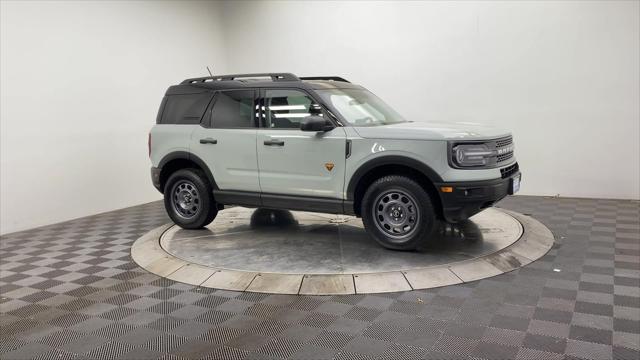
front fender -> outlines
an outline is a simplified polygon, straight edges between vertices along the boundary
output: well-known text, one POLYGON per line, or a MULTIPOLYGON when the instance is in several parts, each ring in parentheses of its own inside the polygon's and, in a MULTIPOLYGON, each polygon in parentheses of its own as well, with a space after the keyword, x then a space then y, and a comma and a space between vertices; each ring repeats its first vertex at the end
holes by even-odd
POLYGON ((433 183, 442 181, 441 177, 436 169, 422 161, 418 155, 407 151, 393 150, 386 150, 378 152, 372 152, 364 157, 352 166, 352 170, 346 179, 349 179, 345 191, 345 196, 348 201, 353 201, 356 187, 361 178, 370 171, 380 166, 387 165, 402 165, 413 169, 421 173, 433 183))

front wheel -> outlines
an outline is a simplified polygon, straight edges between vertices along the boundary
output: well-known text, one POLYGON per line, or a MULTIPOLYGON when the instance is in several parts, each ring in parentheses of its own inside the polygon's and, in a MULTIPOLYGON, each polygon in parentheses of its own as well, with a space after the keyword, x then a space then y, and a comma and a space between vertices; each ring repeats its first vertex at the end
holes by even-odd
POLYGON ((391 175, 379 179, 369 186, 363 198, 361 208, 362 219, 366 230, 379 244, 387 248, 397 250, 412 250, 416 248, 433 234, 437 220, 429 194, 417 183, 408 177, 391 175))
POLYGON ((168 179, 164 189, 164 200, 165 208, 169 216, 176 224, 185 229, 199 229, 211 223, 216 216, 218 211, 217 206, 213 198, 211 186, 208 182, 203 172, 196 169, 183 169, 175 172, 168 179))

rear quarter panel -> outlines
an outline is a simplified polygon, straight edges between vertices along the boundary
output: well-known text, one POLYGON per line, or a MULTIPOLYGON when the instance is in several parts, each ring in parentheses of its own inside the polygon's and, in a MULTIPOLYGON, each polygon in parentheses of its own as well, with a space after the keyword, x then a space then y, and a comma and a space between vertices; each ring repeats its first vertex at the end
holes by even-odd
POLYGON ((191 134, 198 125, 184 125, 158 124, 153 127, 150 132, 151 136, 151 153, 150 157, 152 166, 157 167, 165 156, 173 152, 179 151, 188 152, 191 136, 191 134))

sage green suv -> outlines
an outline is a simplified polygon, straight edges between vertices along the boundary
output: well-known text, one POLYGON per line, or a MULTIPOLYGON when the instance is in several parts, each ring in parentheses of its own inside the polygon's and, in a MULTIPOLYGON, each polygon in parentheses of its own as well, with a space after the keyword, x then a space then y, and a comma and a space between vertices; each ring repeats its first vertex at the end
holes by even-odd
POLYGON ((521 175, 515 158, 512 137, 507 131, 475 124, 457 124, 408 121, 366 89, 339 77, 298 77, 289 73, 270 73, 216 76, 188 79, 168 89, 162 101, 155 125, 149 135, 149 149, 152 165, 151 174, 154 186, 164 194, 166 210, 175 223, 186 229, 196 229, 209 225, 225 204, 355 215, 362 218, 365 227, 372 238, 387 248, 404 250, 416 248, 420 243, 429 239, 439 221, 461 222, 519 189, 521 175))

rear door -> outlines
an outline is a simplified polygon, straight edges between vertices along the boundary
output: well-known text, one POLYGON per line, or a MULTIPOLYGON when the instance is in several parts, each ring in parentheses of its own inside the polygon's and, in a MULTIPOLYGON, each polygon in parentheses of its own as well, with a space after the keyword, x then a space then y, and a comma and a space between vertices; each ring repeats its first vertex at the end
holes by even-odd
POLYGON ((210 169, 220 190, 228 190, 248 192, 255 192, 257 200, 260 191, 258 173, 256 147, 257 125, 256 104, 256 90, 225 90, 217 93, 205 115, 201 126, 192 133, 190 151, 202 159, 210 169))
POLYGON ((260 184, 263 194, 262 198, 265 204, 269 194, 280 194, 337 199, 342 199, 342 194, 344 181, 346 136, 344 129, 339 126, 328 132, 309 132, 300 130, 300 121, 311 114, 327 116, 309 94, 299 89, 264 89, 261 93, 261 127, 258 131, 257 148, 260 184))

